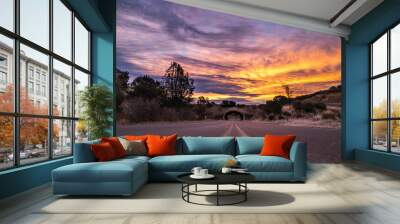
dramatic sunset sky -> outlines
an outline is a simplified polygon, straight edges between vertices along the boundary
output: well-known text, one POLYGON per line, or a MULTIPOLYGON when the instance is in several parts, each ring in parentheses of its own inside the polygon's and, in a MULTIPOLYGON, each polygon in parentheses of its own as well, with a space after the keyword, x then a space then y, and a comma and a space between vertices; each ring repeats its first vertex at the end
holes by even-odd
POLYGON ((202 96, 208 97, 212 100, 234 100, 240 103, 263 103, 277 95, 284 94, 282 86, 288 84, 293 89, 294 95, 302 95, 325 89, 340 84, 341 56, 339 38, 318 33, 260 21, 170 3, 160 0, 119 0, 117 15, 117 68, 130 73, 132 79, 138 76, 146 74, 158 79, 161 78, 173 60, 182 65, 195 81, 195 97, 202 96))

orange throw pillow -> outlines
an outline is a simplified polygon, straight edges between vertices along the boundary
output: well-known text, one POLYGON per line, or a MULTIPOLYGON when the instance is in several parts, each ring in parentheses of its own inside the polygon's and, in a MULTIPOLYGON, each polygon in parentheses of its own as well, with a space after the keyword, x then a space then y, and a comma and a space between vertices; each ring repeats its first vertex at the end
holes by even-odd
POLYGON ((91 149, 97 161, 103 162, 104 161, 108 161, 116 159, 117 157, 115 154, 115 152, 111 144, 107 142, 102 142, 104 143, 94 144, 91 145, 91 149))
POLYGON ((101 140, 101 142, 106 142, 110 143, 110 144, 114 150, 115 154, 117 157, 118 158, 125 157, 126 155, 126 151, 122 145, 117 137, 103 137, 101 140))
POLYGON ((152 157, 164 155, 175 155, 176 153, 176 146, 177 134, 173 134, 175 135, 168 136, 150 135, 147 137, 148 155, 148 156, 152 157))
POLYGON ((264 144, 262 149, 260 155, 265 156, 278 156, 283 157, 289 159, 290 157, 290 149, 296 137, 297 136, 291 135, 280 135, 282 136, 274 135, 265 135, 264 140, 264 144))

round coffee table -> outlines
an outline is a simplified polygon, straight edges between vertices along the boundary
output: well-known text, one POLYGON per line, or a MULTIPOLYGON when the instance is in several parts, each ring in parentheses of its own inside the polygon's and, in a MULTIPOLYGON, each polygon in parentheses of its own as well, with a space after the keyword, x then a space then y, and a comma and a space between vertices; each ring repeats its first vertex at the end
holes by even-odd
POLYGON ((254 176, 250 174, 237 173, 221 174, 223 173, 212 174, 216 176, 211 179, 194 179, 190 177, 191 173, 188 174, 183 174, 178 176, 176 179, 182 183, 182 199, 189 203, 201 205, 215 205, 219 206, 228 205, 232 205, 244 202, 247 200, 247 194, 249 190, 246 184, 255 180, 254 176), (216 197, 216 204, 205 204, 194 202, 190 200, 190 196, 216 197), (239 200, 229 203, 221 203, 221 197, 231 197, 234 196, 240 196, 239 200), (213 190, 198 190, 197 185, 215 185, 217 189, 213 190), (220 185, 234 185, 238 186, 237 190, 228 190, 220 189, 220 185), (190 192, 190 186, 195 186, 195 190, 190 192), (216 194, 205 194, 210 192, 214 192, 216 194))

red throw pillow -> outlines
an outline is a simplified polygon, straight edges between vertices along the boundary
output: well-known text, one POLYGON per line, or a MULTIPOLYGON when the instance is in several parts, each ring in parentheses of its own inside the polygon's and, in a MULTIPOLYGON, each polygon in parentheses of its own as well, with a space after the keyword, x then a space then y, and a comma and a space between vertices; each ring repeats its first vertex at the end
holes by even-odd
POLYGON ((293 143, 296 137, 297 136, 291 135, 284 135, 280 136, 274 135, 265 135, 264 140, 264 144, 262 149, 260 155, 265 156, 278 156, 283 157, 289 159, 290 157, 290 150, 293 143))
POLYGON ((91 145, 91 149, 97 161, 103 162, 104 161, 108 161, 116 159, 117 157, 115 154, 115 152, 111 144, 107 142, 102 142, 104 143, 94 144, 91 145))
POLYGON ((101 140, 101 142, 106 142, 110 143, 110 144, 114 150, 115 151, 115 155, 119 158, 127 156, 126 155, 126 150, 125 150, 120 142, 117 137, 103 137, 101 140))
POLYGON ((148 155, 152 157, 156 156, 167 155, 175 155, 176 153, 176 146, 177 134, 173 134, 175 135, 168 136, 150 135, 147 137, 148 155))

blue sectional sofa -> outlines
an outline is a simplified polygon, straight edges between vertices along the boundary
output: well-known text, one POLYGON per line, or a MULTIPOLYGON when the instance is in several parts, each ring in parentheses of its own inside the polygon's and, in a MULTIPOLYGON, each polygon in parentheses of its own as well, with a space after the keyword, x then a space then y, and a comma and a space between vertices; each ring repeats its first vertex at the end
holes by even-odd
POLYGON ((53 190, 54 194, 80 195, 132 195, 143 185, 147 182, 175 181, 178 175, 189 172, 194 167, 199 166, 208 169, 212 172, 217 172, 230 160, 236 160, 241 167, 246 169, 256 177, 256 181, 263 182, 274 182, 278 181, 295 182, 304 182, 306 178, 307 161, 306 144, 301 142, 295 142, 292 146, 290 153, 290 159, 272 156, 258 156, 263 145, 264 137, 180 137, 176 145, 177 155, 152 157, 140 156, 129 156, 121 159, 105 162, 96 162, 89 145, 99 142, 95 141, 75 144, 74 163, 56 169, 52 171, 53 190))

